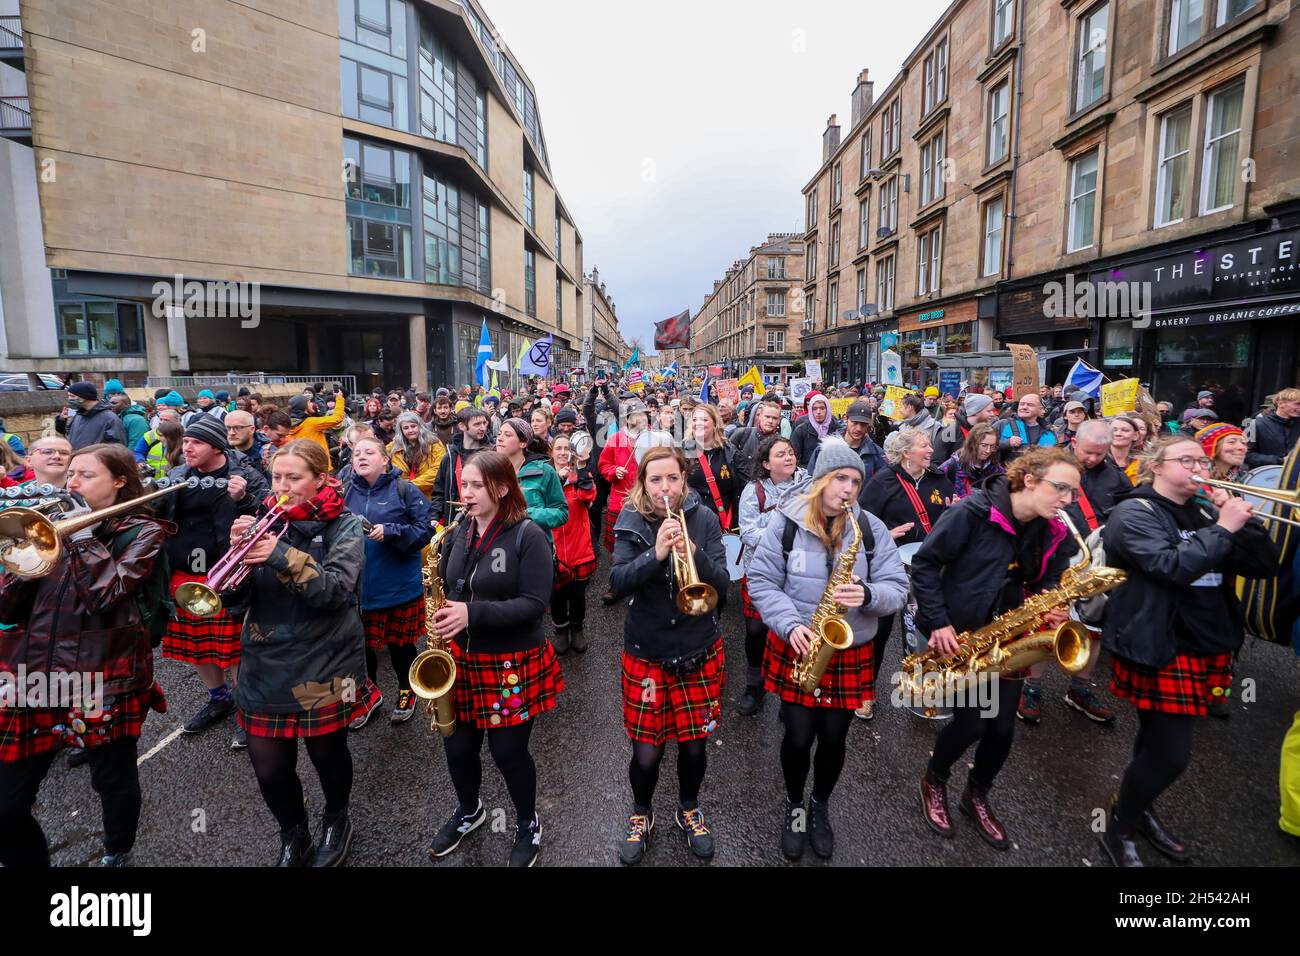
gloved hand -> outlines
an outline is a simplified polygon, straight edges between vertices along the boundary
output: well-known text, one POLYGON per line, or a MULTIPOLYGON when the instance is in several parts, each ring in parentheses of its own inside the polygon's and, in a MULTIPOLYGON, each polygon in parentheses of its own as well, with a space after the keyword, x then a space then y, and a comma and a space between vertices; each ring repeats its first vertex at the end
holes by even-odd
MULTIPOLYGON (((73 497, 75 507, 59 516, 55 526, 90 513, 93 510, 78 497, 73 497)), ((69 542, 85 541, 94 536, 95 530, 100 526, 97 522, 89 526, 74 532, 66 538, 69 542)))

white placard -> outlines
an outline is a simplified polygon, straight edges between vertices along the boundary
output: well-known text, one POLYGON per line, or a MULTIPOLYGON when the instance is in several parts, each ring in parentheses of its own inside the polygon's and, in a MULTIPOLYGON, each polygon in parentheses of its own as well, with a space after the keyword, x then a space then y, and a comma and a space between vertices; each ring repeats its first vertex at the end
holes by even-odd
POLYGON ((790 397, 796 403, 802 403, 813 388, 813 379, 806 377, 789 379, 790 397))
POLYGON ((806 359, 804 362, 804 377, 813 382, 817 382, 822 380, 822 373, 819 359, 806 359))

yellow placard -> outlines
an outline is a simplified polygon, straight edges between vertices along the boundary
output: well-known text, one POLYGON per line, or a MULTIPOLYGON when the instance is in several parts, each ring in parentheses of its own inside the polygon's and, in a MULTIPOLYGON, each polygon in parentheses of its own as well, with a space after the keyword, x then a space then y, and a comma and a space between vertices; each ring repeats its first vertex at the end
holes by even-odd
POLYGON ((1135 412, 1140 380, 1133 378, 1103 385, 1101 389, 1102 403, 1102 417, 1108 417, 1128 413, 1135 412))
POLYGON ((766 393, 766 388, 763 382, 761 374, 755 365, 739 379, 739 384, 742 388, 747 385, 752 386, 756 397, 761 397, 766 393))
POLYGON ((898 386, 886 386, 886 392, 885 397, 880 407, 880 414, 895 421, 903 421, 908 417, 902 403, 906 396, 912 393, 909 389, 898 386))
POLYGON ((829 402, 832 414, 836 418, 843 420, 854 399, 848 398, 839 398, 830 400, 829 402))

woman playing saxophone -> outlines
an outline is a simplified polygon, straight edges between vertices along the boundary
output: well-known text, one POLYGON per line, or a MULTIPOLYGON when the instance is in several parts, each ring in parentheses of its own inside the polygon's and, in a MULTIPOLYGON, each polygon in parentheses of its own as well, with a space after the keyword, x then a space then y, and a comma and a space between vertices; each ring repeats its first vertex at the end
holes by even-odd
POLYGON ((892 537, 881 520, 859 509, 856 504, 865 472, 860 456, 841 439, 829 438, 822 442, 811 480, 802 493, 795 489, 776 511, 748 565, 750 599, 769 629, 763 672, 766 689, 781 697, 785 731, 780 753, 786 791, 781 849, 790 860, 801 857, 809 832, 814 853, 826 859, 834 850, 828 803, 844 763, 846 739, 855 708, 874 697, 874 641, 879 620, 901 609, 909 583, 892 537), (828 618, 836 629, 849 631, 851 646, 834 652, 822 678, 810 691, 794 674, 804 675, 815 645, 823 643, 828 618), (805 809, 805 787, 811 763, 813 770, 812 800, 805 809))

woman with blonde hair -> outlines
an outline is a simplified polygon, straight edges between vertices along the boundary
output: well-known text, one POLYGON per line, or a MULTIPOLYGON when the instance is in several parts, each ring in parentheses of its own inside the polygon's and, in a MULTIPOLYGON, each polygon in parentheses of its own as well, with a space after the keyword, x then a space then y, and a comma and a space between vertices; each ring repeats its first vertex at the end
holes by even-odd
POLYGON ((746 483, 736 471, 734 460, 735 448, 726 439, 720 416, 715 406, 708 404, 696 405, 691 417, 692 438, 684 446, 691 464, 688 476, 688 483, 704 505, 718 516, 724 532, 733 531, 738 525, 738 504, 746 483))
POLYGON ((1134 453, 1139 433, 1138 426, 1131 417, 1120 415, 1111 419, 1112 429, 1111 459, 1126 475, 1132 484, 1137 484, 1140 461, 1134 453))
POLYGON ((391 463, 403 478, 415 485, 427 498, 431 497, 441 462, 446 453, 446 447, 416 413, 409 411, 397 416, 392 442, 387 448, 391 455, 391 463))

